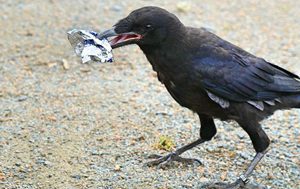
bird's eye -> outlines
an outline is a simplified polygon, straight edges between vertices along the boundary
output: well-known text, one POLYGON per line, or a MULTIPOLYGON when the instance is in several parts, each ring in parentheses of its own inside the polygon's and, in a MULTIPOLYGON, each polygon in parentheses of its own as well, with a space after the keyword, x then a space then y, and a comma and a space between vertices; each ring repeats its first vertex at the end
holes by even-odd
POLYGON ((152 25, 151 24, 147 24, 145 27, 148 29, 151 29, 152 27, 152 25))

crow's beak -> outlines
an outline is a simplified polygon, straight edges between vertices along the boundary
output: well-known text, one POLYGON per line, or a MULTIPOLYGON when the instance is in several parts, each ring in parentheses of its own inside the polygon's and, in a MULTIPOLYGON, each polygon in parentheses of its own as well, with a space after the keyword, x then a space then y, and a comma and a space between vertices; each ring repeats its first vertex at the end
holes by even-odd
POLYGON ((111 37, 119 35, 115 32, 115 27, 112 28, 103 32, 98 35, 96 36, 101 39, 111 37))
POLYGON ((142 38, 142 36, 141 35, 134 32, 117 33, 115 30, 115 27, 112 28, 103 32, 96 36, 101 39, 103 38, 107 38, 108 39, 110 44, 113 49, 116 48, 127 45, 131 44, 135 44, 136 42, 142 38))

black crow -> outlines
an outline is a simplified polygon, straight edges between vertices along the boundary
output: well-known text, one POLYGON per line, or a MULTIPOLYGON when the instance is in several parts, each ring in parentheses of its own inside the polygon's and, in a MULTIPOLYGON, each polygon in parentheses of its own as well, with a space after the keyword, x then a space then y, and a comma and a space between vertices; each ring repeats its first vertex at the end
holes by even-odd
POLYGON ((161 8, 150 6, 135 10, 115 24, 113 28, 102 33, 97 37, 110 39, 110 44, 115 48, 131 44, 137 44, 144 53, 155 71, 157 72, 158 80, 163 83, 173 98, 182 106, 188 108, 199 115, 201 126, 199 139, 165 156, 157 156, 157 159, 149 163, 149 165, 165 164, 173 160, 178 161, 185 161, 179 155, 195 146, 212 139, 217 132, 214 121, 215 117, 222 120, 235 120, 249 135, 257 153, 245 173, 240 176, 235 183, 226 186, 226 188, 237 188, 246 184, 249 176, 253 171, 255 167, 265 154, 270 143, 270 140, 259 123, 279 109, 300 108, 300 77, 261 58, 257 57, 226 41, 205 29, 188 27, 182 24, 175 15, 161 8))

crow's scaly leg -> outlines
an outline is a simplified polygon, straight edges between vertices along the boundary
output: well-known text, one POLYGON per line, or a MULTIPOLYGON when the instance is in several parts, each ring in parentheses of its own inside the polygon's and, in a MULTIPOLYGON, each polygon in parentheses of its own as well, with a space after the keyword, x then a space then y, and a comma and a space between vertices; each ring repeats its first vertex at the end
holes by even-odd
POLYGON ((236 189, 245 186, 247 186, 247 188, 259 188, 259 186, 252 187, 251 183, 247 184, 249 182, 248 178, 251 174, 256 166, 267 152, 267 149, 270 143, 270 140, 267 135, 264 131, 259 123, 255 123, 255 122, 250 123, 246 121, 242 122, 239 122, 240 126, 247 132, 251 139, 253 145, 256 152, 256 154, 246 171, 243 175, 241 175, 237 181, 232 184, 227 185, 223 183, 218 183, 211 186, 208 188, 225 189, 236 189))
POLYGON ((238 178, 241 179, 243 182, 245 184, 249 182, 248 178, 252 173, 256 166, 261 160, 266 153, 268 151, 263 151, 265 152, 258 152, 253 159, 247 169, 245 173, 238 178))
POLYGON ((243 174, 233 183, 232 184, 220 183, 213 184, 208 187, 210 189, 237 189, 241 188, 254 189, 264 189, 265 187, 252 184, 248 183, 249 182, 248 178, 251 174, 257 165, 266 153, 266 151, 262 152, 258 152, 253 159, 247 169, 244 174, 243 174), (244 187, 245 186, 247 187, 244 187))

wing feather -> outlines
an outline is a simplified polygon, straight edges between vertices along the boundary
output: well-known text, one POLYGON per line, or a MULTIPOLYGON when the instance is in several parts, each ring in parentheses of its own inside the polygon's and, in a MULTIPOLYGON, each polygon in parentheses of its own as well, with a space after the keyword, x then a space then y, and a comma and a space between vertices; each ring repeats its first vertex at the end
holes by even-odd
POLYGON ((281 97, 286 95, 299 94, 300 92, 300 84, 298 76, 273 64, 269 63, 263 59, 254 56, 247 53, 237 54, 233 47, 231 50, 225 49, 218 50, 218 47, 203 56, 196 58, 194 62, 196 74, 201 78, 201 85, 208 91, 213 94, 226 100, 238 102, 251 102, 250 104, 260 109, 263 109, 263 102, 273 106, 274 99, 276 101, 281 97))

